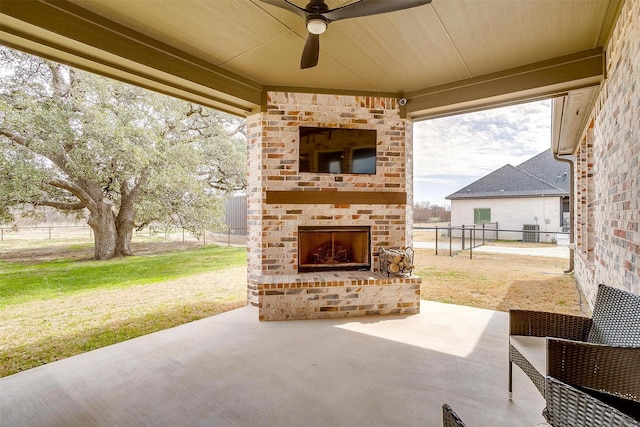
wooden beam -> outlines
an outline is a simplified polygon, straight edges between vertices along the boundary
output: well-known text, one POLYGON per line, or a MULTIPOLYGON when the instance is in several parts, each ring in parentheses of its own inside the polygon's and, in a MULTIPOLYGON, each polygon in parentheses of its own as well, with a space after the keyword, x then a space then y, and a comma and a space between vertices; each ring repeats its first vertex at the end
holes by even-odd
POLYGON ((346 191, 266 191, 266 204, 336 204, 345 205, 362 204, 367 205, 380 204, 384 205, 393 204, 398 204, 402 205, 406 204, 407 198, 406 192, 368 192, 346 191))
POLYGON ((69 62, 69 56, 85 59, 69 65, 87 64, 83 68, 103 74, 106 66, 115 70, 111 77, 127 80, 121 76, 128 74, 154 82, 159 92, 169 92, 166 88, 173 87, 186 94, 193 93, 200 97, 210 97, 230 106, 232 110, 259 111, 263 88, 261 84, 242 77, 137 32, 64 0, 54 2, 30 0, 2 2, 3 24, 0 33, 0 40, 5 44, 21 49, 21 39, 26 51, 40 55, 36 48, 41 45, 42 55, 61 62, 69 62), (60 52, 59 58, 53 57, 55 50, 60 52), (91 64, 97 64, 94 70, 91 64))
POLYGON ((598 84, 604 76, 604 55, 601 47, 524 66, 433 87, 405 94, 407 100, 407 116, 416 119, 420 119, 437 117, 533 100, 553 97, 566 91, 598 84))

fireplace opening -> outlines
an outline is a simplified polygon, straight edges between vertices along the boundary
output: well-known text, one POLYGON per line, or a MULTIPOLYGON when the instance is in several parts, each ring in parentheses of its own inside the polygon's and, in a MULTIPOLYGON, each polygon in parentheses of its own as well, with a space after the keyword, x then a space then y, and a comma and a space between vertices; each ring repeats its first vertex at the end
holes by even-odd
POLYGON ((370 249, 370 227, 298 227, 298 272, 308 272, 334 270, 367 270, 371 268, 370 249))

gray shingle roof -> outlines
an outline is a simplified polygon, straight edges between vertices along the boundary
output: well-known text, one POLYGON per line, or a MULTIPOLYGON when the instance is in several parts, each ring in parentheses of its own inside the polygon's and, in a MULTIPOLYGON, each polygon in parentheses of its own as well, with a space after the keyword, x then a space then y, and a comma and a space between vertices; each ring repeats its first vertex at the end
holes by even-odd
POLYGON ((524 197, 555 196, 568 196, 570 187, 569 165, 564 162, 559 162, 554 159, 551 150, 547 150, 516 166, 506 165, 483 177, 450 195, 445 199, 524 197))

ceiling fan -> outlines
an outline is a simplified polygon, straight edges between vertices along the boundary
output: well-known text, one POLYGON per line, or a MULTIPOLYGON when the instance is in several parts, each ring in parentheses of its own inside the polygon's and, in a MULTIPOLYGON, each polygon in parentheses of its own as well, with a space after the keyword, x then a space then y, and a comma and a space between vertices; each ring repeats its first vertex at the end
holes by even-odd
POLYGON ((301 69, 314 67, 318 64, 319 50, 319 35, 324 33, 331 22, 346 19, 368 16, 402 10, 430 3, 433 0, 360 0, 331 10, 323 0, 312 0, 303 8, 298 6, 287 0, 259 0, 265 3, 273 5, 297 14, 305 19, 307 29, 309 33, 303 51, 300 65, 301 69))

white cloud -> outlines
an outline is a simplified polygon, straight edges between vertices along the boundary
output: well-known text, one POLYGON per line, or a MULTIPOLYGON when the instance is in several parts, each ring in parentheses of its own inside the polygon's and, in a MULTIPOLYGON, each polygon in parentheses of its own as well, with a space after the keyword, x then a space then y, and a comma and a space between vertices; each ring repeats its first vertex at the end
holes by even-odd
POLYGON ((445 196, 454 192, 481 177, 507 164, 517 165, 550 147, 551 104, 549 100, 430 120, 416 123, 414 127, 414 200, 443 204, 445 196))
POLYGON ((452 177, 448 178, 444 177, 426 177, 421 179, 421 181, 426 183, 433 184, 446 184, 448 185, 453 184, 457 185, 457 184, 461 178, 460 177, 456 178, 452 177))

